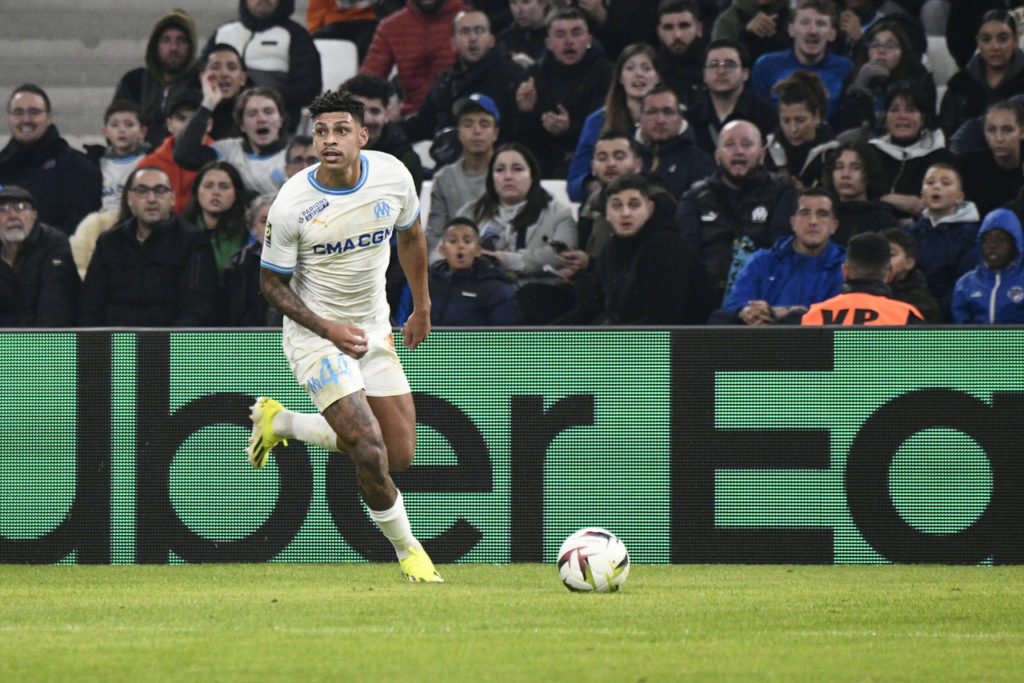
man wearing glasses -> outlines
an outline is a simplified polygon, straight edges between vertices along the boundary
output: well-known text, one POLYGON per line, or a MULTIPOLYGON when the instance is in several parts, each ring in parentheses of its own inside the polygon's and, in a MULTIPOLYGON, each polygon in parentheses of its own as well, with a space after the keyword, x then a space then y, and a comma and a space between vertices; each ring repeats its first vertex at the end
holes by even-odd
POLYGON ((25 189, 13 184, 0 188, 0 327, 66 327, 75 325, 80 281, 71 253, 68 237, 57 229, 39 222, 33 195, 25 189))
POLYGON ((140 167, 128 178, 123 203, 131 217, 99 237, 82 286, 80 321, 81 326, 183 326, 192 327, 216 324, 218 276, 209 239, 204 231, 173 214, 175 195, 168 173, 156 167, 140 167))
POLYGON ((72 234, 83 217, 101 208, 102 178, 98 166, 92 163, 85 154, 71 148, 54 125, 50 99, 43 89, 33 84, 24 84, 15 89, 7 103, 8 120, 11 137, 9 144, 0 151, 0 185, 16 184, 28 190, 35 198, 33 204, 41 221, 58 229, 68 235, 72 234))
POLYGON ((774 107, 767 101, 755 94, 747 85, 750 75, 748 54, 741 43, 730 39, 717 39, 710 43, 704 57, 703 66, 703 81, 705 86, 685 114, 693 130, 698 147, 710 155, 714 154, 718 144, 719 133, 726 124, 734 120, 746 120, 754 123, 765 137, 777 124, 778 116, 774 107))

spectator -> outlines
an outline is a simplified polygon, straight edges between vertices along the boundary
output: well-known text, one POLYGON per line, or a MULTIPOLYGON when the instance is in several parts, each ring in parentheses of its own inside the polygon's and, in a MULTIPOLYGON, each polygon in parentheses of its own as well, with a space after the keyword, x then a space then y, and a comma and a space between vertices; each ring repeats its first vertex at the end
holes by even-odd
POLYGON ((34 210, 38 212, 40 221, 71 235, 83 217, 101 207, 102 179, 100 171, 83 153, 72 149, 60 135, 54 123, 50 100, 44 89, 32 84, 23 84, 14 90, 7 105, 10 140, 0 152, 0 186, 14 184, 21 186, 32 194, 34 210))
POLYGON ((704 62, 703 78, 705 86, 685 114, 694 131, 698 146, 709 154, 714 154, 722 127, 733 120, 745 120, 753 122, 764 137, 777 125, 777 112, 774 106, 754 93, 747 85, 750 73, 747 53, 739 43, 722 39, 713 41, 708 47, 704 62))
POLYGON ((975 266, 978 260, 976 245, 980 216, 973 202, 965 201, 960 174, 950 164, 938 163, 929 168, 924 179, 921 195, 925 208, 921 217, 905 227, 914 238, 917 246, 917 264, 924 274, 931 294, 940 304, 945 319, 952 320, 952 293, 959 277, 975 266))
POLYGON ((513 113, 515 106, 515 89, 525 76, 525 70, 508 56, 494 48, 494 38, 487 15, 482 10, 471 9, 458 12, 453 21, 453 43, 457 57, 455 63, 449 68, 439 73, 416 114, 401 120, 400 125, 410 141, 433 139, 435 143, 430 154, 439 167, 453 162, 460 153, 453 107, 456 101, 475 93, 486 95, 494 102, 499 112, 513 113))
POLYGON ((972 0, 968 2, 955 2, 949 0, 949 6, 947 22, 945 26, 945 35, 947 47, 957 64, 961 68, 965 67, 976 53, 978 47, 976 38, 978 30, 982 24, 984 15, 994 9, 1006 9, 1011 3, 1007 0, 972 0))
MULTIPOLYGON (((638 144, 625 132, 610 130, 601 134, 595 145, 595 150, 591 165, 591 174, 599 184, 580 208, 578 226, 579 249, 563 249, 558 253, 563 273, 573 278, 588 270, 613 234, 613 229, 606 217, 607 194, 606 189, 612 180, 627 173, 640 173, 643 163, 638 144)), ((651 185, 648 189, 651 198, 657 202, 661 201, 657 186, 651 185)), ((674 206, 676 199, 662 188, 660 193, 667 196, 674 206)))
POLYGON ((696 145, 695 138, 682 114, 680 104, 674 91, 664 86, 658 86, 644 97, 639 129, 635 136, 640 145, 644 172, 667 189, 673 198, 681 197, 694 183, 712 174, 715 170, 715 164, 711 157, 696 145))
POLYGON ((238 96, 248 81, 244 64, 238 51, 230 44, 216 44, 204 55, 200 63, 200 82, 207 82, 220 91, 221 99, 212 110, 211 116, 212 122, 210 137, 215 140, 232 137, 238 137, 241 133, 234 116, 234 111, 238 96))
POLYGON ((945 146, 945 139, 941 129, 933 128, 935 107, 931 91, 920 83, 898 82, 890 86, 886 94, 886 134, 880 137, 872 138, 869 142, 879 151, 886 177, 887 189, 880 199, 893 206, 899 216, 915 218, 921 214, 923 204, 920 198, 920 186, 927 168, 936 162, 953 160, 953 156, 945 146))
POLYGON ((429 269, 429 286, 431 302, 431 324, 438 326, 484 326, 517 325, 522 323, 522 315, 516 302, 515 290, 504 270, 496 260, 483 255, 476 223, 465 217, 455 216, 443 228, 443 237, 438 248, 443 259, 435 263, 429 269))
POLYGON ((485 95, 475 93, 456 102, 455 112, 462 156, 454 162, 439 169, 434 175, 430 198, 430 210, 425 231, 428 254, 432 254, 442 239, 445 229, 460 207, 477 199, 484 194, 486 177, 499 135, 500 113, 492 100, 485 95))
POLYGON ((996 209, 985 216, 978 233, 981 260, 977 267, 961 276, 954 289, 952 306, 953 322, 960 324, 1024 324, 1024 270, 1021 266, 1021 256, 1024 252, 1024 236, 1019 219, 1013 211, 1006 209, 996 209))
POLYGON ((854 47, 853 54, 854 67, 842 88, 843 105, 837 119, 837 130, 844 130, 865 125, 872 131, 884 130, 885 107, 884 94, 890 84, 899 81, 913 81, 935 92, 934 80, 921 61, 921 53, 914 48, 903 29, 895 22, 885 19, 872 24, 863 37, 854 47))
POLYGON ((398 89, 401 93, 401 115, 408 115, 417 111, 425 99, 436 76, 454 64, 456 55, 451 39, 451 26, 455 15, 466 8, 461 0, 406 0, 405 7, 384 19, 379 23, 367 54, 360 68, 360 73, 388 79, 393 68, 397 68, 398 89))
POLYGON ((322 89, 320 56, 308 32, 299 24, 289 18, 295 10, 295 0, 239 0, 239 19, 219 26, 208 41, 205 50, 208 54, 215 45, 226 43, 233 46, 241 56, 249 78, 254 85, 276 90, 283 100, 282 118, 288 122, 287 132, 294 132, 301 115, 301 111, 322 89))
POLYGON ((798 70, 775 85, 772 91, 778 97, 779 125, 768 137, 766 143, 768 167, 787 176, 799 188, 815 186, 821 180, 825 152, 835 146, 833 131, 824 119, 827 110, 828 95, 820 79, 814 73, 798 70))
POLYGON ((221 158, 229 162, 239 171, 248 191, 255 193, 272 193, 277 191, 286 179, 284 173, 287 143, 285 103, 280 94, 273 88, 258 86, 246 89, 238 97, 235 106, 235 121, 242 137, 225 138, 204 144, 211 124, 211 114, 221 100, 223 93, 211 80, 203 80, 203 102, 177 140, 173 148, 174 161, 187 170, 197 170, 210 161, 221 158))
POLYGON ((540 60, 544 53, 547 30, 546 16, 549 4, 547 0, 509 0, 509 5, 514 22, 497 36, 497 46, 504 51, 525 68, 540 60))
POLYGON ((612 66, 599 46, 595 46, 584 15, 577 9, 567 8, 554 13, 549 22, 546 43, 548 50, 542 60, 529 69, 527 78, 516 90, 517 110, 512 118, 512 137, 530 147, 538 157, 543 178, 567 178, 569 163, 581 134, 585 118, 600 106, 612 80, 612 66))
MULTIPOLYGON (((173 208, 174 214, 180 214, 191 199, 191 189, 196 173, 181 166, 174 160, 174 152, 176 144, 199 108, 202 97, 196 90, 182 90, 171 95, 167 100, 166 123, 169 134, 158 148, 138 162, 136 168, 151 166, 161 168, 170 178, 175 197, 173 208)), ((207 134, 203 139, 203 145, 209 145, 214 142, 207 134)), ((122 200, 122 208, 127 207, 126 203, 122 200)))
MULTIPOLYGON (((377 26, 377 15, 375 10, 376 0, 345 0, 341 3, 337 0, 308 0, 306 12, 306 28, 314 39, 322 38, 326 39, 347 40, 353 42, 357 49, 358 60, 361 62, 365 57, 377 26)), ((336 84, 323 84, 330 88, 336 84)))
POLYGON ((421 158, 413 148, 399 123, 392 119, 392 112, 388 104, 394 93, 392 85, 383 78, 364 74, 357 74, 341 85, 340 89, 350 92, 365 105, 363 126, 368 132, 368 140, 363 149, 388 153, 399 159, 412 175, 417 193, 421 190, 424 174, 421 158))
POLYGON ((715 312, 710 319, 711 324, 728 324, 764 325, 784 322, 797 324, 810 305, 839 294, 843 280, 842 267, 845 250, 830 240, 838 226, 836 203, 830 191, 819 188, 808 188, 799 192, 794 214, 789 218, 793 235, 779 238, 771 248, 758 250, 740 271, 720 310, 715 312))
POLYGON ((846 58, 830 53, 828 46, 836 38, 835 17, 835 5, 829 0, 798 0, 789 27, 789 33, 793 40, 792 48, 764 54, 755 62, 752 74, 752 87, 757 94, 766 99, 770 99, 772 88, 776 83, 799 69, 813 72, 819 76, 829 94, 829 108, 826 120, 833 121, 838 111, 843 83, 853 68, 852 62, 846 58))
POLYGON ((212 304, 217 289, 217 273, 208 237, 205 232, 173 215, 174 192, 167 174, 157 167, 138 167, 128 179, 125 199, 131 218, 111 230, 100 235, 82 287, 80 324, 84 326, 116 326, 137 327, 160 326, 202 326, 215 323, 215 309, 212 304))
POLYGON ((579 139, 569 165, 567 187, 567 192, 571 200, 582 203, 596 188, 597 182, 589 173, 595 141, 603 131, 612 130, 631 133, 635 131, 643 108, 643 98, 662 81, 656 65, 656 54, 653 48, 643 42, 626 47, 620 54, 615 64, 612 79, 603 106, 588 115, 584 122, 579 139))
POLYGON ((284 174, 286 178, 290 178, 305 169, 320 162, 315 153, 312 137, 308 135, 294 135, 290 139, 286 148, 284 174))
POLYGON ((913 235, 905 230, 898 228, 889 228, 881 233, 889 241, 893 276, 890 285, 894 298, 912 305, 921 313, 925 321, 931 323, 943 323, 944 319, 940 306, 929 292, 927 281, 922 271, 916 267, 917 249, 913 235))
POLYGON ((846 252, 846 260, 842 267, 845 281, 840 294, 830 299, 812 305, 809 311, 803 316, 801 324, 806 326, 821 325, 903 325, 923 322, 923 317, 915 307, 905 302, 895 300, 888 284, 892 279, 893 275, 889 243, 881 234, 870 232, 858 235, 851 239, 846 252))
POLYGON ((708 42, 704 39, 699 5, 693 0, 662 0, 659 4, 656 30, 658 39, 657 48, 657 65, 664 83, 674 91, 685 108, 691 106, 703 86, 704 56, 708 42))
POLYGON ((733 0, 730 6, 719 15, 714 24, 712 35, 712 41, 724 39, 741 42, 752 61, 767 53, 788 49, 792 43, 792 39, 784 28, 789 25, 791 18, 790 0, 733 0))
POLYGON ((227 161, 217 160, 206 163, 197 174, 192 186, 192 199, 181 215, 182 219, 206 231, 211 245, 218 274, 222 275, 228 260, 249 241, 249 226, 245 218, 247 198, 243 182, 237 169, 227 161))
POLYGON ((645 43, 652 46, 657 42, 656 32, 658 0, 574 0, 570 3, 580 9, 585 16, 595 37, 603 47, 609 59, 616 60, 626 45, 645 43))
POLYGON ((88 157, 99 167, 102 178, 102 199, 101 210, 118 212, 125 179, 149 150, 149 146, 145 141, 146 129, 142 122, 141 107, 135 102, 124 100, 114 100, 104 113, 103 134, 106 140, 106 145, 86 145, 84 148, 88 157))
POLYGON ((165 120, 167 102, 182 91, 199 89, 197 64, 198 36, 194 21, 185 10, 175 9, 162 16, 153 27, 146 48, 143 66, 129 71, 122 77, 115 90, 113 100, 129 100, 137 103, 143 108, 142 121, 147 129, 147 142, 154 148, 158 147, 169 134, 165 120))
POLYGON ((460 208, 457 215, 470 217, 478 224, 484 254, 496 258, 513 278, 517 289, 517 301, 527 324, 539 324, 548 322, 566 310, 570 302, 570 290, 555 271, 560 263, 552 243, 561 243, 572 249, 577 246, 577 232, 570 208, 552 198, 542 186, 538 162, 530 150, 519 143, 507 143, 496 150, 485 181, 485 192, 479 199, 460 208))
POLYGON ((873 28, 883 21, 896 26, 910 39, 910 45, 915 53, 922 55, 927 50, 927 41, 924 28, 919 18, 910 12, 894 0, 842 0, 843 9, 839 17, 839 38, 836 42, 847 45, 847 50, 839 49, 842 54, 851 55, 855 50, 857 45, 873 28))
MULTIPOLYGON (((80 279, 84 279, 90 261, 99 235, 111 229, 128 218, 122 213, 123 209, 120 205, 117 210, 103 210, 90 213, 80 222, 75 232, 69 239, 71 250, 80 279)), ((125 191, 122 189, 122 206, 125 191)))
POLYGON ((1021 146, 1024 139, 1024 108, 1019 101, 1010 100, 991 105, 985 114, 983 127, 986 146, 983 150, 965 152, 956 156, 956 165, 964 181, 964 192, 977 205, 979 214, 984 215, 990 211, 1006 204, 1018 196, 1024 186, 1021 146))
POLYGON ((1024 92, 1024 54, 1018 46, 1018 33, 1016 21, 1006 10, 996 9, 985 13, 976 35, 977 52, 964 67, 951 78, 947 85, 939 113, 939 124, 947 135, 952 135, 959 126, 971 118, 982 115, 988 106, 1017 94, 1024 92))
POLYGON ((0 189, 0 327, 66 327, 75 325, 80 284, 67 236, 59 230, 38 221, 39 215, 35 208, 35 199, 29 191, 16 185, 7 185, 0 189))
POLYGON ((779 237, 788 235, 791 229, 789 225, 795 198, 795 188, 786 178, 768 171, 764 165, 765 150, 760 132, 752 122, 739 120, 728 123, 722 130, 715 156, 717 170, 709 177, 696 183, 680 200, 676 216, 676 222, 684 238, 697 254, 709 281, 707 311, 719 308, 737 273, 756 250, 769 247, 779 237))
POLYGON ((822 179, 824 187, 834 192, 839 200, 837 204, 838 229, 832 239, 839 245, 845 246, 853 236, 864 232, 881 230, 898 225, 898 220, 890 205, 878 200, 884 188, 884 174, 878 154, 875 149, 864 141, 855 139, 843 142, 827 153, 822 179))
POLYGON ((265 301, 259 284, 260 274, 260 263, 269 209, 277 195, 266 194, 258 196, 250 202, 245 214, 251 240, 233 255, 225 267, 223 276, 228 302, 228 323, 233 326, 252 327, 282 327, 282 315, 265 301))
POLYGON ((672 225, 671 202, 667 210, 659 213, 649 191, 649 183, 643 175, 627 173, 608 184, 606 216, 615 233, 602 251, 595 268, 590 271, 581 300, 557 321, 563 324, 621 325, 659 325, 703 322, 705 318, 703 282, 697 258, 672 225))

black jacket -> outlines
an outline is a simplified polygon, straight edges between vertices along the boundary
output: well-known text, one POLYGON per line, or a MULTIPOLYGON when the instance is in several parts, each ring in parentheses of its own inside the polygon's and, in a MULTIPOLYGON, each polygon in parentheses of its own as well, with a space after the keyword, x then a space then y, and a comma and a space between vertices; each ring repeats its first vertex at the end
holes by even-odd
POLYGON ((52 227, 38 222, 23 243, 13 268, 0 259, 0 327, 73 327, 76 323, 80 282, 67 235, 52 227))
POLYGON ((836 231, 832 237, 832 241, 842 246, 846 246, 852 237, 865 232, 876 232, 898 226, 899 222, 890 204, 875 200, 867 201, 838 201, 836 207, 836 213, 839 225, 836 231))
POLYGON ((685 114, 686 118, 692 126, 698 146, 712 156, 717 146, 719 132, 724 125, 732 121, 742 119, 754 123, 765 137, 778 125, 778 115, 774 106, 753 92, 750 88, 746 87, 741 93, 733 111, 723 120, 719 120, 709 93, 705 89, 699 93, 685 114))
POLYGON ((98 167, 83 153, 71 148, 60 135, 55 125, 51 125, 38 140, 26 146, 12 138, 8 144, 0 153, 0 185, 19 185, 33 194, 39 221, 55 227, 68 235, 73 234, 82 218, 101 207, 102 177, 98 167))
POLYGON ((142 244, 136 238, 137 219, 133 218, 100 235, 83 283, 80 320, 81 326, 204 326, 218 323, 215 312, 221 308, 214 299, 218 290, 219 279, 207 233, 173 215, 169 220, 158 226, 142 244))
POLYGON ((439 326, 502 326, 522 324, 522 315, 516 302, 514 288, 502 267, 485 256, 478 256, 471 267, 464 271, 452 272, 447 262, 443 260, 436 263, 429 269, 429 289, 431 301, 431 324, 439 326))
POLYGON ((658 67, 664 83, 675 92, 680 103, 689 109, 698 97, 703 87, 703 67, 707 41, 702 37, 698 37, 691 44, 686 52, 682 55, 676 55, 669 51, 659 40, 657 49, 658 67))
POLYGON ((260 278, 262 243, 253 241, 240 249, 232 256, 225 267, 223 278, 228 300, 228 324, 233 326, 254 327, 280 327, 282 323, 282 315, 268 304, 261 293, 260 278))

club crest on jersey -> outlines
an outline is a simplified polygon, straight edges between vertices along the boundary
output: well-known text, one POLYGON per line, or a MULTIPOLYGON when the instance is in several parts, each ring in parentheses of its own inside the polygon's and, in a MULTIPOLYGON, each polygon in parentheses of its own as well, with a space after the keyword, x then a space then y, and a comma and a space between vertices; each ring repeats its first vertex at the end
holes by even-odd
POLYGON ((329 206, 328 200, 324 198, 320 198, 312 205, 303 210, 298 220, 300 224, 309 221, 323 211, 329 206))
POLYGON ((376 219, 379 219, 390 216, 390 208, 385 200, 379 200, 374 206, 374 215, 376 219))

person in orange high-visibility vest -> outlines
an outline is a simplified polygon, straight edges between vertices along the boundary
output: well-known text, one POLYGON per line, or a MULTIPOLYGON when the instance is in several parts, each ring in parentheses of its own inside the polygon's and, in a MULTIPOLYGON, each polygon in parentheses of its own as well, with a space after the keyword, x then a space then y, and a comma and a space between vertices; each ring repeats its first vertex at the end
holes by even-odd
POLYGON ((904 325, 924 322, 923 316, 913 305, 893 299, 891 289, 887 283, 892 280, 893 272, 888 241, 881 234, 870 232, 852 237, 847 246, 846 261, 842 267, 845 281, 841 293, 835 297, 812 305, 801 321, 801 325, 904 325))

